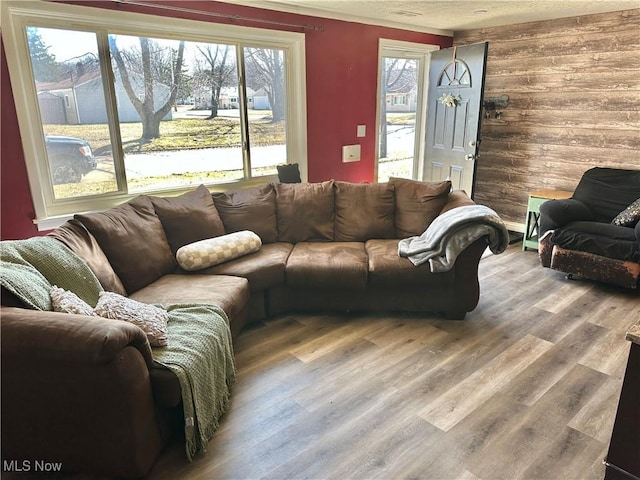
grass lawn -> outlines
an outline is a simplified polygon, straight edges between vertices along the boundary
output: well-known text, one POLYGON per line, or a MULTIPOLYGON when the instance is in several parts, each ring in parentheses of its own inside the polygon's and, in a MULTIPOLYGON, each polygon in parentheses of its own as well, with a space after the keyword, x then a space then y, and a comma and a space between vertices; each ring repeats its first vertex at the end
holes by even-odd
POLYGON ((392 112, 387 112, 386 116, 387 124, 390 125, 411 125, 415 124, 416 115, 415 112, 402 113, 392 112))
MULTIPOLYGON (((224 182, 243 178, 243 172, 239 170, 228 170, 224 171, 216 171, 154 176, 128 179, 128 188, 130 192, 142 191, 151 188, 168 188, 189 185, 196 186, 202 184, 224 182)), ((116 178, 86 181, 85 179, 79 183, 54 185, 54 191, 56 198, 68 198, 113 192, 117 190, 116 178)), ((252 169, 252 177, 277 174, 276 167, 261 167, 252 169)))
MULTIPOLYGON (((141 139, 143 125, 139 122, 120 124, 120 132, 125 153, 136 153, 169 151, 191 149, 241 146, 240 122, 236 119, 218 117, 213 119, 199 118, 183 118, 165 121, 160 124, 160 138, 145 140, 141 139)), ((48 124, 43 126, 45 134, 64 135, 86 139, 96 155, 106 155, 112 150, 107 124, 83 125, 48 124)), ((250 134, 253 145, 264 146, 286 143, 285 121, 271 122, 269 116, 250 120, 250 134)))

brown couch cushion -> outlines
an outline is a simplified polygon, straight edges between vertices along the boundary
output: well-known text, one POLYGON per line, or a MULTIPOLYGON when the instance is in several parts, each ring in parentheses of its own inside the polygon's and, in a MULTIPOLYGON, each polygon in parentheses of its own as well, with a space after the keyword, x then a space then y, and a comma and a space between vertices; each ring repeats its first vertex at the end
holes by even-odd
MULTIPOLYGON (((238 277, 217 275, 187 274, 168 274, 131 295, 132 299, 140 302, 152 304, 159 304, 165 307, 176 304, 188 304, 193 303, 218 305, 227 315, 231 325, 236 321, 245 320, 239 315, 249 300, 250 293, 247 279, 238 277)), ((236 331, 232 326, 232 331, 236 331)))
POLYGON ((439 214, 446 202, 448 194, 451 189, 451 181, 435 182, 421 182, 413 180, 397 178, 392 177, 387 184, 395 188, 395 217, 396 235, 399 239, 422 234, 433 220, 439 214))
POLYGON ((334 182, 331 180, 319 183, 283 184, 275 184, 277 211, 277 222, 279 241, 293 243, 308 241, 331 241, 334 237, 334 182))
POLYGON ((296 288, 302 288, 306 287, 364 289, 367 285, 368 263, 363 242, 302 242, 295 245, 288 259, 286 269, 286 282, 289 287, 296 288))
POLYGON ((285 268, 288 257, 293 247, 291 243, 277 242, 275 243, 263 245, 259 251, 209 268, 198 271, 199 274, 209 274, 239 276, 247 279, 252 292, 260 291, 276 285, 283 284, 285 280, 285 268))
POLYGON ((177 265, 169 246, 161 222, 155 213, 149 197, 142 196, 134 199, 129 202, 100 213, 74 215, 93 235, 106 255, 114 270, 121 279, 126 291, 130 294, 149 284, 165 274, 174 271, 177 265))
POLYGON ((335 241, 364 241, 374 238, 382 239, 395 237, 394 218, 395 201, 393 187, 389 187, 386 183, 374 184, 358 184, 343 182, 336 182, 335 187, 336 216, 335 221, 335 241))
POLYGON ((59 227, 48 234, 64 244, 78 256, 84 260, 96 276, 104 289, 110 291, 123 295, 127 294, 121 280, 115 272, 104 252, 94 237, 85 227, 81 222, 75 219, 71 219, 59 227))
POLYGON ((272 243, 277 241, 275 192, 272 184, 229 192, 213 193, 214 202, 225 228, 226 233, 248 230, 252 231, 258 235, 263 243, 272 243))
POLYGON ((209 191, 204 185, 200 185, 196 190, 188 192, 178 197, 149 197, 165 231, 170 248, 174 254, 182 246, 201 240, 219 236, 225 233, 224 227, 209 191))
POLYGON ((369 285, 376 287, 401 288, 403 287, 412 288, 425 287, 431 285, 443 286, 452 284, 455 274, 454 270, 441 273, 431 273, 428 262, 416 267, 406 258, 398 256, 398 240, 373 239, 366 242, 365 247, 368 259, 369 277, 369 285))

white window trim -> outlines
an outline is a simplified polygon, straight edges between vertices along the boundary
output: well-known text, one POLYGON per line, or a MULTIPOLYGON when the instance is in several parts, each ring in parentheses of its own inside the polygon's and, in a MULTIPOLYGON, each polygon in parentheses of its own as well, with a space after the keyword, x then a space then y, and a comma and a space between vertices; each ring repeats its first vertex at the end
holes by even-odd
MULTIPOLYGON (((81 6, 52 3, 39 0, 11 0, 2 2, 1 25, 21 136, 31 192, 36 215, 34 222, 40 230, 55 228, 76 213, 102 210, 112 207, 138 195, 120 192, 67 199, 55 199, 47 168, 47 160, 36 93, 30 63, 30 57, 25 30, 26 25, 71 29, 92 28, 118 34, 143 35, 180 40, 235 44, 248 41, 254 47, 280 48, 287 51, 288 59, 286 82, 288 86, 287 119, 287 158, 292 162, 298 163, 303 181, 307 180, 307 154, 305 36, 301 33, 229 25, 81 6)), ((254 185, 274 180, 273 175, 235 182, 212 185, 218 191, 254 185)), ((193 188, 184 187, 178 189, 158 190, 151 193, 177 195, 193 188)))
POLYGON ((378 55, 376 121, 376 142, 374 179, 378 180, 378 172, 380 121, 381 82, 383 63, 383 57, 395 54, 404 58, 414 58, 420 60, 418 74, 418 89, 416 93, 418 100, 416 107, 416 138, 414 150, 414 166, 413 177, 421 180, 423 176, 424 140, 426 132, 428 77, 431 52, 441 49, 438 45, 427 44, 379 38, 378 55))

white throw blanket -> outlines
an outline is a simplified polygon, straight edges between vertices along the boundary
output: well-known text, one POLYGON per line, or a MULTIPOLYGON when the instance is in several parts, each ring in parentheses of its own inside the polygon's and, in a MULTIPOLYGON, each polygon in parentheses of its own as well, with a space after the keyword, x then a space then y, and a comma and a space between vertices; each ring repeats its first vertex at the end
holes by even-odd
POLYGON ((432 272, 444 272, 453 268, 457 256, 467 247, 481 237, 488 236, 488 246, 494 254, 502 253, 508 247, 509 237, 508 232, 503 222, 494 210, 482 205, 471 205, 454 208, 436 217, 423 234, 400 240, 398 247, 398 254, 403 257, 407 257, 414 265, 418 266, 428 261, 432 272))

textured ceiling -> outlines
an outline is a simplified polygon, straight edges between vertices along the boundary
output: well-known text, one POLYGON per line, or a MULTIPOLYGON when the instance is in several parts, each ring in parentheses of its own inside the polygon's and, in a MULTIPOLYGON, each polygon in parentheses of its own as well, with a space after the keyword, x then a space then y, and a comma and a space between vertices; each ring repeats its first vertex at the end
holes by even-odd
POLYGON ((623 10, 640 8, 640 0, 436 0, 226 0, 231 3, 316 16, 389 26, 434 33, 450 33, 462 30, 489 27, 623 10))

